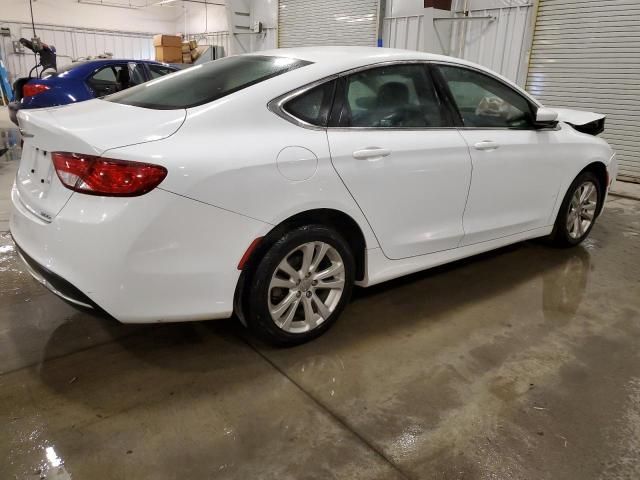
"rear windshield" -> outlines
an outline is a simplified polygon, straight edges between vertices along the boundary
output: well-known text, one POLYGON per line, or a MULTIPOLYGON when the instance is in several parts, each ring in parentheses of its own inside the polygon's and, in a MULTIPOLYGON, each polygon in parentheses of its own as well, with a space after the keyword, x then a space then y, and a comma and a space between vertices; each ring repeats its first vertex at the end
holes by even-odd
POLYGON ((88 62, 80 61, 82 62, 76 62, 68 64, 64 66, 58 67, 56 71, 54 72, 48 72, 45 76, 45 78, 52 77, 56 77, 61 75, 61 74, 66 72, 79 66, 83 65, 88 62))
POLYGON ((286 57, 260 56, 232 56, 188 68, 106 97, 103 99, 112 102, 153 109, 175 109, 188 108, 208 103, 247 87, 306 65, 311 62, 286 57))

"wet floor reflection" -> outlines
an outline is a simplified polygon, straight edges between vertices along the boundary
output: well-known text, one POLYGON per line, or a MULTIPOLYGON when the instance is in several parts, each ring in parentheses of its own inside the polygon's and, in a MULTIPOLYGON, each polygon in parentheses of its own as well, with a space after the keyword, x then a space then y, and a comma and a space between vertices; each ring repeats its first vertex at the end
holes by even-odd
POLYGON ((543 293, 542 297, 543 311, 546 319, 552 321, 568 322, 577 311, 582 302, 586 289, 591 267, 589 250, 581 247, 567 251, 567 257, 551 271, 543 274, 543 293))
POLYGON ((0 162, 14 161, 19 160, 21 151, 20 148, 20 134, 16 127, 9 129, 0 129, 0 162))

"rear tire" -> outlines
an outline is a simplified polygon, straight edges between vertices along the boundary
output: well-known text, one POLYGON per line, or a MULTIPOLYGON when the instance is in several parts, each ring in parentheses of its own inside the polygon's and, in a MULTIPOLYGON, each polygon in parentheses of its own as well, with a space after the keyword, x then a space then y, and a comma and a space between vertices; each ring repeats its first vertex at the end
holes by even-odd
POLYGON ((246 321, 251 331, 266 341, 277 346, 291 346, 303 343, 322 335, 337 319, 349 301, 354 283, 355 265, 353 254, 344 238, 331 228, 321 225, 308 225, 294 228, 284 234, 272 244, 257 264, 247 285, 245 301, 247 308, 246 321))
POLYGON ((557 216, 553 231, 549 238, 553 245, 565 248, 577 245, 586 239, 594 225, 603 200, 603 193, 601 185, 595 174, 589 170, 578 175, 569 188, 564 198, 557 216))

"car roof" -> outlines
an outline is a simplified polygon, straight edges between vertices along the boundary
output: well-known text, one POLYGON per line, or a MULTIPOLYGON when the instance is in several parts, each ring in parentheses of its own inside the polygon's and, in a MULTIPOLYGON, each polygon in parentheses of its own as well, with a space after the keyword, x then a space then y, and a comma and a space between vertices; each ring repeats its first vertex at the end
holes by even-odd
POLYGON ((470 67, 484 72, 497 78, 510 85, 538 105, 540 103, 527 92, 512 81, 501 75, 481 65, 458 58, 442 55, 418 51, 377 47, 339 46, 323 46, 321 47, 304 47, 284 48, 253 52, 245 55, 256 55, 277 56, 305 60, 313 63, 314 70, 320 74, 329 75, 356 68, 378 63, 398 61, 437 61, 470 67))
POLYGON ((364 65, 389 61, 415 60, 434 61, 453 61, 457 63, 469 63, 462 60, 451 57, 424 52, 400 49, 374 47, 329 46, 325 47, 306 47, 282 48, 252 53, 258 55, 281 56, 295 58, 312 62, 316 64, 334 67, 338 65, 355 67, 364 65))
POLYGON ((109 58, 107 59, 98 59, 86 60, 79 62, 74 63, 73 65, 90 64, 101 64, 118 63, 127 62, 158 63, 162 63, 152 60, 133 59, 123 58, 109 58))
POLYGON ((49 77, 45 77, 53 80, 57 78, 82 78, 92 72, 97 68, 116 64, 132 62, 170 66, 170 65, 152 60, 129 59, 112 58, 108 59, 97 59, 81 61, 62 66, 54 74, 49 77))

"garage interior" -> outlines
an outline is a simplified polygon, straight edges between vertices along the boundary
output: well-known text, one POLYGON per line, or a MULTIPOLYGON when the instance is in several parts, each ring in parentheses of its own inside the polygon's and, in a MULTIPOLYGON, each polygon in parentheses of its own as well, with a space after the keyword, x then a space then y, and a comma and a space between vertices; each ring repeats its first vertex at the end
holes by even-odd
POLYGON ((0 6, 0 232, 0 479, 230 478, 330 479, 640 479, 640 139, 640 6, 633 0, 161 0, 3 0, 0 6), (21 133, 9 119, 7 85, 30 74, 35 58, 18 40, 36 38, 57 48, 58 69, 91 58, 154 60, 167 48, 157 36, 179 37, 177 68, 190 68, 192 63, 279 47, 315 45, 358 45, 410 49, 460 57, 486 66, 519 84, 546 105, 606 113, 604 137, 618 153, 619 177, 589 238, 575 249, 554 249, 533 240, 356 291, 340 321, 321 338, 294 348, 276 349, 251 336, 237 319, 156 325, 125 325, 104 316, 75 309, 34 281, 18 256, 9 231, 10 193, 21 155, 21 133))

